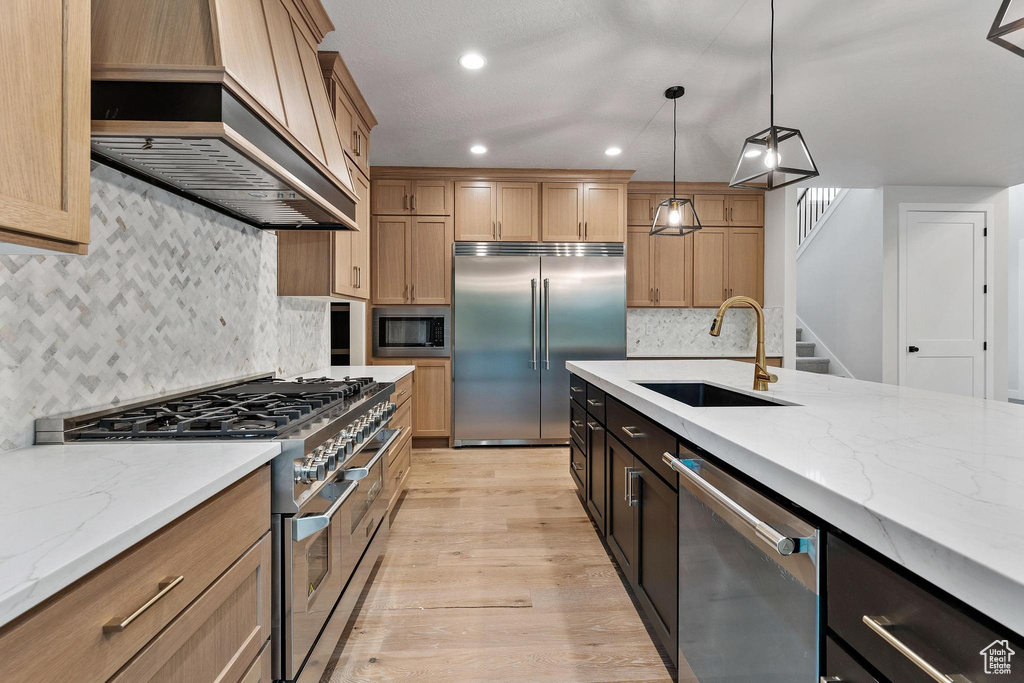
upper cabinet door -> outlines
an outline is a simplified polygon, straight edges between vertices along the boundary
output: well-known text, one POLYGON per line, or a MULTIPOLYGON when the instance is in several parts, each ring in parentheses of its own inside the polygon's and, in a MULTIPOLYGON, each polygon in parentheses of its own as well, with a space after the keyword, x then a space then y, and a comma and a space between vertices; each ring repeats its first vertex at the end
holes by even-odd
POLYGON ((628 193, 627 198, 627 224, 630 226, 649 226, 653 224, 655 206, 656 202, 654 195, 650 194, 628 193))
POLYGON ((692 287, 693 307, 717 307, 727 298, 728 280, 728 228, 705 228, 693 234, 693 283, 692 287))
POLYGON ((455 240, 460 241, 492 241, 496 239, 496 184, 492 182, 472 181, 456 181, 455 186, 455 240))
POLYGON ((542 183, 542 214, 541 231, 543 240, 552 242, 575 241, 582 239, 584 204, 584 183, 542 183))
POLYGON ((320 161, 324 161, 324 151, 306 84, 306 80, 299 54, 299 44, 296 42, 290 15, 280 0, 263 0, 270 40, 284 103, 284 117, 280 120, 296 138, 320 161))
POLYGON ((90 13, 89 2, 57 0, 11 0, 4 3, 3 19, 0 23, 0 58, 4 93, 0 105, 0 241, 83 254, 89 240, 90 108, 90 13))
POLYGON ((763 226, 763 195, 729 195, 726 203, 728 221, 730 226, 751 227, 758 227, 763 226))
POLYGON ((621 242, 625 240, 626 216, 626 184, 596 183, 586 183, 584 189, 584 220, 583 237, 586 242, 621 242))
POLYGON ((651 256, 656 305, 667 307, 687 307, 692 305, 693 261, 693 241, 695 237, 691 234, 683 236, 662 235, 651 237, 651 256))
POLYGON ((293 31, 313 113, 317 125, 327 167, 348 189, 353 190, 353 182, 348 168, 324 82, 317 55, 316 46, 309 43, 301 30, 293 22, 293 31))
POLYGON ((498 182, 497 187, 497 237, 499 241, 537 241, 539 237, 539 187, 538 183, 518 182, 498 182))
POLYGON ((409 276, 411 218, 395 216, 373 217, 372 242, 372 259, 373 301, 377 304, 403 304, 409 302, 409 276))
POLYGON ((380 179, 372 181, 372 214, 411 214, 410 197, 412 193, 412 182, 405 180, 380 179))
MULTIPOLYGON (((356 206, 356 219, 359 230, 349 232, 351 244, 351 262, 354 280, 352 287, 352 295, 362 299, 368 299, 370 292, 370 239, 371 229, 370 206, 370 183, 360 170, 352 169, 352 176, 355 183, 355 189, 360 198, 356 206)), ((334 231, 338 234, 346 231, 334 231)))
POLYGON ((444 180, 418 180, 412 182, 410 201, 410 206, 412 213, 422 216, 426 215, 447 216, 452 214, 452 194, 450 181, 444 180))
POLYGON ((452 258, 452 248, 451 219, 447 217, 417 217, 412 218, 411 237, 411 266, 410 299, 413 304, 450 304, 452 258))
POLYGON ((764 230, 760 228, 735 228, 729 230, 728 257, 728 296, 744 295, 753 298, 763 305, 763 288, 764 282, 763 267, 764 230))
POLYGON ((728 225, 726 202, 726 196, 721 194, 716 195, 704 194, 695 194, 693 200, 696 212, 702 226, 708 227, 723 226, 728 225))
POLYGON ((627 306, 633 307, 654 306, 654 294, 651 267, 652 258, 651 249, 651 236, 647 227, 638 227, 627 230, 626 247, 626 282, 627 286, 626 297, 627 306))

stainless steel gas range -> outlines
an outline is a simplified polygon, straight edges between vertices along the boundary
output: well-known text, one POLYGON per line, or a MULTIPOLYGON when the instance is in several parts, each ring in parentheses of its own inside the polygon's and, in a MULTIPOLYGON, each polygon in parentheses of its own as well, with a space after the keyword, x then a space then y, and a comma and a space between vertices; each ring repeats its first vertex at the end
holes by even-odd
POLYGON ((401 432, 388 427, 396 406, 389 399, 395 385, 366 378, 301 378, 287 382, 265 375, 87 414, 36 420, 36 443, 93 442, 107 440, 270 440, 280 442, 283 450, 272 462, 271 530, 274 550, 272 588, 272 656, 275 681, 317 681, 323 674, 361 591, 384 546, 388 531, 385 477, 386 454, 401 432))

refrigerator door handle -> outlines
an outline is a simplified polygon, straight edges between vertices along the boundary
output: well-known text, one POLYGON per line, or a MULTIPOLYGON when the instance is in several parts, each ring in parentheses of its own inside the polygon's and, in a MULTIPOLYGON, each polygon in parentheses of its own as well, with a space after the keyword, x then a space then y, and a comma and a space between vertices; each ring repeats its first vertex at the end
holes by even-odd
POLYGON ((545 277, 544 282, 544 361, 546 371, 550 369, 550 345, 549 341, 550 333, 550 279, 545 277))
POLYGON ((531 369, 536 370, 538 365, 537 358, 537 312, 536 308, 537 304, 537 279, 532 277, 531 282, 531 340, 532 344, 531 363, 531 369))

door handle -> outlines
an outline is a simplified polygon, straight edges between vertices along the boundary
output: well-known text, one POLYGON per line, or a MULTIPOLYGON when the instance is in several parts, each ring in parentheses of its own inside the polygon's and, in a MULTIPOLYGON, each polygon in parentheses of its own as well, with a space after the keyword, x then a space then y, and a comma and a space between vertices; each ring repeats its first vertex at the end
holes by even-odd
POLYGON ((654 303, 654 288, 650 288, 650 294, 649 299, 652 304, 654 303))
POLYGON ((544 350, 545 360, 544 358, 545 369, 550 370, 550 346, 549 342, 550 330, 550 283, 549 278, 544 278, 544 350))
POLYGON ((631 492, 630 479, 630 467, 626 466, 624 468, 624 498, 625 502, 630 503, 631 492))
POLYGON ((358 267, 353 265, 352 270, 353 270, 352 275, 352 283, 354 287, 358 288, 358 267))
POLYGON ((655 299, 656 303, 660 303, 660 288, 656 288, 655 291, 655 299))
POLYGON ((578 226, 577 233, 578 238, 582 236, 582 222, 578 222, 578 226))
POLYGON ((414 194, 410 196, 410 210, 415 210, 415 196, 414 194))
POLYGON ((537 367, 537 312, 536 308, 537 300, 537 278, 531 279, 531 338, 532 342, 531 363, 531 369, 536 371, 537 367))
POLYGON ((496 222, 492 220, 492 237, 497 238, 497 233, 496 222))
POLYGON ((914 345, 910 345, 909 347, 908 345, 908 353, 916 353, 920 351, 919 347, 914 345))
POLYGON ((640 471, 634 468, 628 468, 628 493, 627 502, 630 507, 638 506, 640 501, 638 497, 635 494, 633 488, 633 482, 641 477, 640 471))
POLYGON ((588 222, 584 220, 583 227, 583 239, 585 240, 587 236, 588 228, 588 222))
POLYGON ((501 239, 502 229, 501 222, 500 219, 497 223, 497 235, 499 240, 501 239))
POLYGON ((408 195, 404 193, 403 198, 403 210, 407 210, 409 209, 408 202, 408 195))
POLYGON ((956 679, 942 672, 918 654, 890 632, 887 628, 895 625, 888 619, 881 616, 874 617, 865 615, 861 619, 868 627, 933 680, 942 683, 953 683, 956 679))

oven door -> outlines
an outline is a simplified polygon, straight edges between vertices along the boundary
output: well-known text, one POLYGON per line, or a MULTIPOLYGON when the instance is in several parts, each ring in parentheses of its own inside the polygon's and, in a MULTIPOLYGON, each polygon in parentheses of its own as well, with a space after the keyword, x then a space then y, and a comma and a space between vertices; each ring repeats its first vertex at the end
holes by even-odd
POLYGON ((401 433, 401 429, 384 429, 358 454, 346 466, 345 472, 355 472, 358 479, 358 486, 347 502, 344 516, 339 519, 345 539, 342 550, 342 566, 346 582, 357 565, 362 555, 387 512, 387 499, 385 492, 387 454, 401 433))

